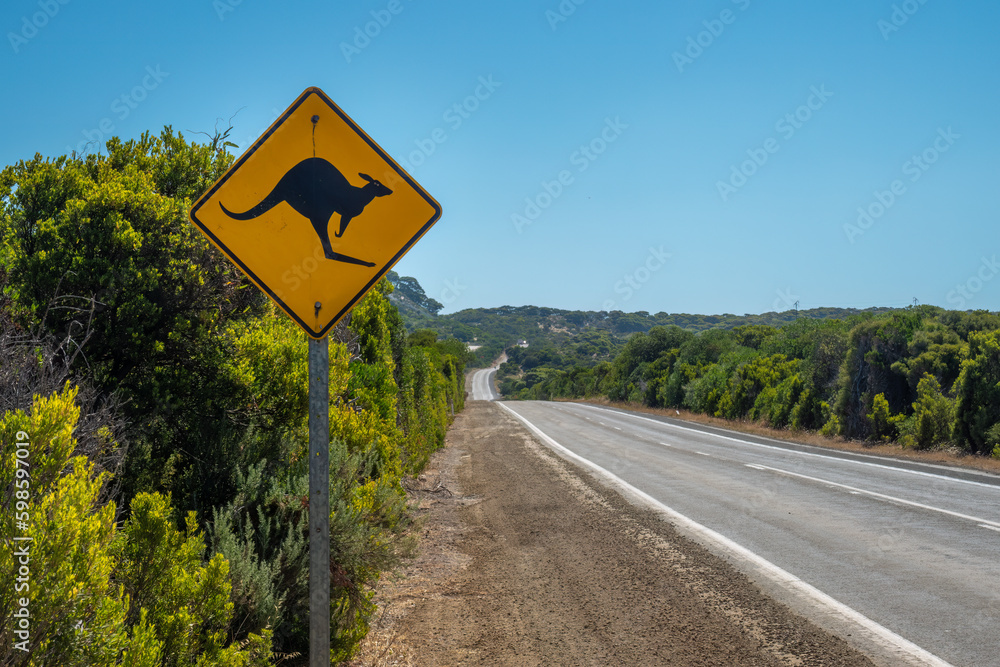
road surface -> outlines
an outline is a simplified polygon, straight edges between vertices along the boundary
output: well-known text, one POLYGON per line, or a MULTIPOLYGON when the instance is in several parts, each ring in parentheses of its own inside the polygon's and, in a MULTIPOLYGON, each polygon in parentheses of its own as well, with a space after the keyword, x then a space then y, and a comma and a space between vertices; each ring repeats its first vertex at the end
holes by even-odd
POLYGON ((472 400, 483 400, 492 401, 498 399, 493 383, 494 378, 497 368, 494 367, 484 369, 480 369, 473 372, 471 385, 472 389, 472 400))
MULTIPOLYGON (((768 597, 722 559, 679 533, 655 513, 632 504, 582 467, 555 455, 497 401, 469 401, 448 432, 444 448, 436 452, 420 476, 411 483, 410 493, 420 515, 419 557, 379 589, 380 612, 361 654, 384 657, 392 650, 391 664, 430 667, 604 667, 610 665, 696 667, 876 667, 842 638, 824 631, 768 597)), ((351 665, 388 664, 365 659, 351 665)))
MULTIPOLYGON (((822 627, 841 635, 883 664, 1000 665, 1000 478, 985 473, 872 457, 776 441, 699 425, 582 404, 529 401, 500 403, 533 428, 536 436, 565 457, 603 469, 612 484, 617 477, 624 494, 672 512, 670 520, 706 546, 728 558, 768 592, 822 627)), ((493 398, 487 368, 473 377, 474 398, 493 398)))

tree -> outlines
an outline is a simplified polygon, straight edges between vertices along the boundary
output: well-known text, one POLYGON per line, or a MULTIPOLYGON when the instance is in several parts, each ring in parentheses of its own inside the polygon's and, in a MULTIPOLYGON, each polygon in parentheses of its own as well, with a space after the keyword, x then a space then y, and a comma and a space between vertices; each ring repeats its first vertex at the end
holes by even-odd
POLYGON ((951 440, 955 416, 955 401, 944 395, 937 378, 926 373, 919 381, 917 389, 917 401, 912 404, 913 413, 907 420, 901 430, 905 430, 904 444, 925 448, 951 440))
POLYGON ((898 362, 908 357, 908 346, 921 322, 920 312, 915 311, 893 312, 886 318, 871 319, 857 324, 850 332, 846 358, 840 372, 840 388, 836 408, 845 437, 866 438, 872 434, 872 422, 870 418, 874 397, 881 394, 890 412, 899 413, 913 401, 913 395, 904 375, 899 372, 898 362))
POLYGON ((185 506, 203 508, 221 500, 228 490, 225 441, 237 440, 240 432, 226 416, 244 398, 220 368, 227 352, 221 331, 228 322, 259 314, 264 302, 262 295, 186 219, 191 199, 209 186, 231 164, 231 155, 186 141, 167 127, 158 138, 145 133, 138 141, 109 140, 106 155, 27 160, 0 171, 0 253, 9 271, 11 296, 27 325, 38 327, 58 340, 72 340, 79 348, 71 372, 88 376, 99 393, 128 395, 123 415, 133 426, 123 480, 126 504, 138 491, 167 490, 185 506))
POLYGON ((411 277, 401 277, 393 271, 389 271, 386 277, 398 293, 397 296, 418 306, 426 310, 432 315, 436 315, 445 306, 436 300, 427 296, 423 288, 415 278, 411 277))
POLYGON ((971 331, 968 336, 969 347, 968 358, 962 362, 960 374, 956 382, 956 409, 954 435, 958 444, 975 453, 988 454, 992 453, 994 445, 987 436, 990 429, 1000 422, 1000 331, 982 332, 971 331))

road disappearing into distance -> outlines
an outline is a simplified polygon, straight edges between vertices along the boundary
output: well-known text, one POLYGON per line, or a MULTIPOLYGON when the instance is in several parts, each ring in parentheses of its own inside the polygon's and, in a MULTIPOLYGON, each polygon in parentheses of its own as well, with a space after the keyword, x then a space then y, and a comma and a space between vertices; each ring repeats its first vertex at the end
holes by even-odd
POLYGON ((492 367, 486 369, 482 369, 475 371, 472 377, 472 400, 481 400, 492 401, 499 398, 494 388, 493 379, 496 372, 496 368, 492 367))
MULTIPOLYGON (((501 403, 558 454, 591 469, 636 502, 663 508, 665 517, 690 536, 732 562, 772 596, 886 664, 1000 665, 1000 478, 990 474, 875 457, 777 441, 649 415, 578 403, 526 401, 501 403)), ((494 368, 476 371, 472 383, 474 400, 496 400, 491 381, 494 368)))

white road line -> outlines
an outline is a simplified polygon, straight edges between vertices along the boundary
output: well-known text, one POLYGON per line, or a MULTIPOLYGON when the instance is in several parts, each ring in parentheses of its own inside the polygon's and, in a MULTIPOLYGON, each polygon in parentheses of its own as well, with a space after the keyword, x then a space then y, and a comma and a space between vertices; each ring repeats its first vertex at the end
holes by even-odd
POLYGON ((697 454, 708 457, 712 457, 712 455, 708 453, 699 451, 696 451, 697 454))
POLYGON ((1000 532, 1000 527, 999 527, 995 525, 979 524, 979 527, 984 528, 995 531, 1000 532))
POLYGON ((757 569, 760 573, 787 590, 794 591, 811 601, 859 627, 869 640, 892 651, 898 651, 923 664, 935 667, 952 667, 950 664, 807 583, 719 533, 688 518, 592 462, 580 456, 558 443, 525 418, 503 403, 498 403, 552 448, 608 480, 621 491, 668 516, 675 524, 711 543, 721 550, 757 569))
POLYGON ((912 501, 827 480, 767 466, 760 465, 758 469, 770 471, 784 475, 795 477, 819 483, 832 487, 844 489, 852 493, 867 495, 879 499, 939 513, 993 527, 1000 531, 1000 523, 912 501))
MULTIPOLYGON (((733 441, 752 446, 789 453, 822 458, 829 460, 873 467, 899 472, 973 485, 1000 491, 1000 485, 990 484, 943 475, 854 459, 839 457, 821 453, 810 452, 759 443, 730 436, 682 426, 661 421, 625 412, 621 412, 583 403, 575 403, 574 405, 595 410, 611 412, 617 415, 629 417, 653 423, 662 427, 672 428, 733 441)), ((853 456, 870 457, 864 454, 858 454, 852 452, 853 456)))

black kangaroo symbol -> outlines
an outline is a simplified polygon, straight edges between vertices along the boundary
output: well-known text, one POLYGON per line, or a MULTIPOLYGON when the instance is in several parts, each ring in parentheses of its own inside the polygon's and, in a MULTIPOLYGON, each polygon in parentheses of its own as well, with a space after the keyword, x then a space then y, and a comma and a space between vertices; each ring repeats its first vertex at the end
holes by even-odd
POLYGON ((227 216, 237 220, 249 220, 259 217, 282 202, 286 202, 299 214, 309 219, 321 242, 327 259, 370 267, 376 264, 334 252, 331 245, 328 226, 334 213, 341 214, 339 231, 334 234, 338 239, 343 235, 352 219, 360 215, 368 204, 375 198, 392 194, 392 190, 366 174, 358 173, 367 183, 361 187, 352 186, 346 178, 334 165, 322 158, 312 157, 299 162, 284 175, 270 193, 259 203, 244 213, 232 213, 220 201, 220 206, 227 216))

